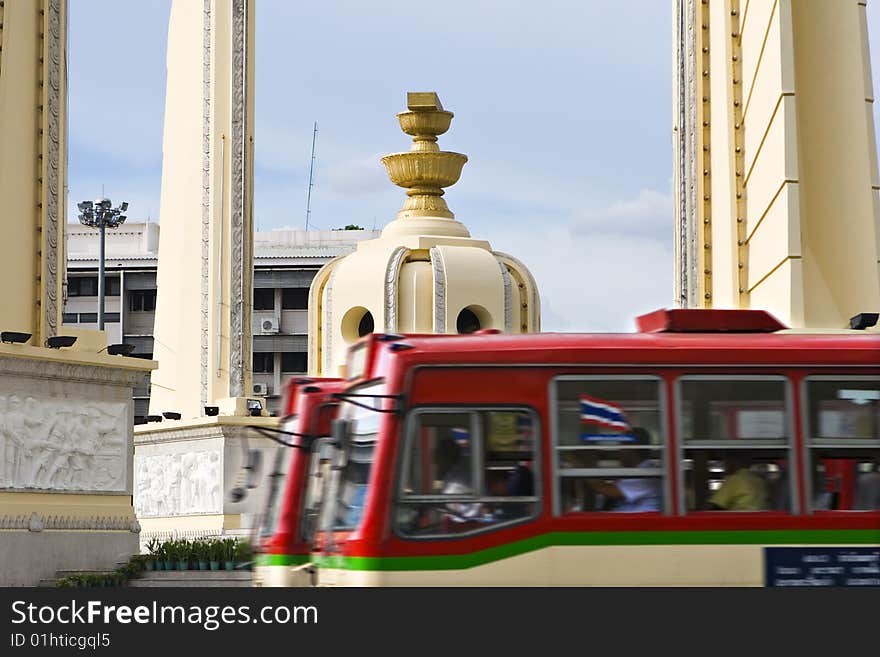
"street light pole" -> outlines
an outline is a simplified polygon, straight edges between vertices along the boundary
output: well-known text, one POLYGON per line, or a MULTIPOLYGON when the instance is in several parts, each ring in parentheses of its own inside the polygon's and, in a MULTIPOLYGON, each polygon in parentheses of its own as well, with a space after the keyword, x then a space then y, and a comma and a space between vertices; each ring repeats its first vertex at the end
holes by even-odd
POLYGON ((105 236, 106 224, 100 223, 100 240, 99 261, 98 294, 99 305, 98 310, 98 326, 99 330, 104 330, 105 322, 105 236))
POLYGON ((98 311, 98 329, 103 331, 105 322, 105 234, 106 228, 116 229, 128 218, 123 213, 128 209, 128 203, 124 202, 114 209, 110 199, 102 197, 92 201, 84 201, 77 204, 81 213, 78 218, 82 224, 100 230, 100 237, 98 287, 99 306, 98 311))

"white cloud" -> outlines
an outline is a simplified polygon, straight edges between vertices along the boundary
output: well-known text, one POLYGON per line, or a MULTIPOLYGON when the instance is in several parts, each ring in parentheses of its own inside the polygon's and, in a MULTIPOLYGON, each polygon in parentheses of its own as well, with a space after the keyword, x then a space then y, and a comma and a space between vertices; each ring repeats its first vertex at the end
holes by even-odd
POLYGON ((490 239, 494 249, 510 253, 522 261, 531 271, 537 282, 542 298, 542 331, 604 332, 633 331, 635 316, 672 304, 673 255, 671 229, 671 207, 667 196, 653 190, 643 190, 632 198, 613 203, 600 212, 582 214, 575 222, 567 226, 513 224, 497 235, 474 235, 490 239), (665 214, 668 239, 658 239, 654 225, 665 214))
POLYGON ((575 232, 591 235, 598 233, 625 235, 636 233, 643 236, 671 240, 673 221, 673 205, 671 196, 651 189, 643 189, 634 198, 616 201, 604 208, 581 211, 574 226, 575 232))
POLYGON ((339 162, 323 171, 323 177, 325 181, 327 190, 331 194, 345 197, 358 196, 384 192, 393 186, 388 177, 384 167, 379 161, 381 156, 376 155, 365 158, 355 158, 339 162))

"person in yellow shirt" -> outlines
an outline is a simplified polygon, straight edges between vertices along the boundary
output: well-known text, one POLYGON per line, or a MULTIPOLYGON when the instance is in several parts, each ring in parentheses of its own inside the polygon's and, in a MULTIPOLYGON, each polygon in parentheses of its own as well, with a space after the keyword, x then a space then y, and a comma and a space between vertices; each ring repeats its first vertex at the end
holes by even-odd
POLYGON ((769 492, 767 483, 763 478, 750 470, 750 460, 746 455, 734 452, 725 456, 724 465, 726 477, 721 487, 715 491, 709 500, 710 509, 736 511, 761 511, 769 509, 769 492))

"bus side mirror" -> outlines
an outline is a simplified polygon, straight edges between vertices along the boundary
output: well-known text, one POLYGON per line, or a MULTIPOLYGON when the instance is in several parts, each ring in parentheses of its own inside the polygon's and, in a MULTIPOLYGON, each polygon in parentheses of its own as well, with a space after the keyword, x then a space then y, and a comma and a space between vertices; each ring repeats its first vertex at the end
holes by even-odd
POLYGON ((245 471, 247 472, 245 484, 247 489, 254 489, 257 485, 257 481, 262 464, 262 452, 256 449, 251 449, 248 453, 247 463, 244 467, 245 471))
POLYGON ((262 452, 256 449, 251 449, 247 451, 246 463, 241 467, 244 474, 242 486, 242 476, 240 472, 238 479, 239 485, 237 485, 230 490, 230 500, 234 503, 241 502, 247 495, 247 491, 257 487, 258 478, 262 463, 262 452))

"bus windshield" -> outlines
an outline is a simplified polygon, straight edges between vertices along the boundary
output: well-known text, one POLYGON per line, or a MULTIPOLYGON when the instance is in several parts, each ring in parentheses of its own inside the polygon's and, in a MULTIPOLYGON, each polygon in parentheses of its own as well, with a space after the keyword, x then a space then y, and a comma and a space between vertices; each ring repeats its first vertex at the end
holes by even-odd
POLYGON ((380 415, 381 399, 370 395, 384 395, 384 383, 378 383, 351 390, 349 394, 366 395, 355 399, 356 403, 345 401, 341 404, 339 418, 348 421, 350 441, 348 450, 344 453, 329 441, 317 441, 313 448, 305 500, 303 533, 306 540, 311 540, 318 529, 316 521, 320 516, 320 529, 324 531, 350 531, 356 529, 361 522, 368 488, 380 415))
MULTIPOLYGON (((284 445, 278 445, 273 461, 272 470, 269 474, 269 487, 265 510, 260 526, 260 537, 272 536, 276 531, 278 523, 282 499, 291 459, 291 449, 284 445)), ((296 424, 296 416, 290 416, 282 427, 286 431, 294 431, 296 424)))

